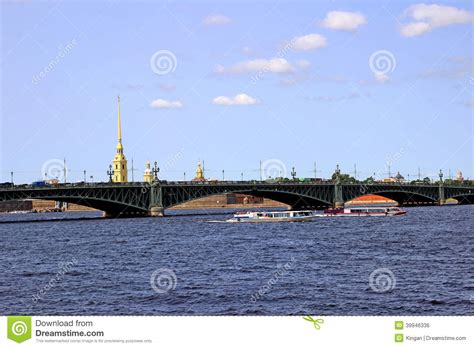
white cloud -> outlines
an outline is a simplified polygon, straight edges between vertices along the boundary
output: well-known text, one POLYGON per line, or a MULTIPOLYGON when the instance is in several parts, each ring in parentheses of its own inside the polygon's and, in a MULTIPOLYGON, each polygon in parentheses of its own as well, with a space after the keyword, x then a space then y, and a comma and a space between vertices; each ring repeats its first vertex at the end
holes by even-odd
POLYGON ((374 73, 374 78, 375 78, 377 82, 384 83, 388 81, 389 81, 389 76, 384 73, 381 73, 377 72, 379 73, 374 73))
POLYGON ((225 67, 220 65, 216 67, 215 72, 221 74, 228 73, 235 74, 239 74, 253 72, 260 72, 283 73, 287 73, 295 71, 291 65, 286 59, 282 58, 274 58, 272 59, 259 59, 243 61, 229 67, 225 67))
POLYGON ((224 15, 220 14, 215 14, 217 15, 212 15, 208 16, 203 20, 203 24, 207 26, 220 25, 226 25, 231 23, 232 21, 230 18, 224 15))
POLYGON ((309 34, 307 35, 293 38, 291 42, 291 47, 296 50, 310 50, 320 48, 326 46, 326 39, 324 36, 317 34, 309 34))
POLYGON ((407 37, 411 37, 420 35, 424 34, 428 32, 432 29, 428 23, 422 22, 413 22, 415 23, 411 23, 401 26, 401 34, 407 37))
POLYGON ((231 106, 240 105, 254 105, 258 103, 257 99, 254 98, 246 94, 242 93, 237 95, 233 97, 218 96, 212 100, 212 104, 217 105, 231 106))
POLYGON ((362 25, 367 23, 366 17, 362 14, 358 12, 334 11, 330 11, 322 21, 321 25, 326 28, 338 30, 354 31, 358 29, 362 25))
POLYGON ((152 101, 150 105, 153 108, 160 109, 164 109, 179 108, 183 107, 183 106, 182 102, 178 101, 170 101, 162 99, 157 99, 153 101, 152 101))
POLYGON ((421 35, 431 31, 436 28, 447 26, 454 24, 474 23, 474 12, 456 8, 456 7, 433 4, 432 5, 422 4, 416 4, 409 7, 405 10, 405 15, 412 18, 413 22, 402 25, 400 30, 403 36, 412 37, 421 35))

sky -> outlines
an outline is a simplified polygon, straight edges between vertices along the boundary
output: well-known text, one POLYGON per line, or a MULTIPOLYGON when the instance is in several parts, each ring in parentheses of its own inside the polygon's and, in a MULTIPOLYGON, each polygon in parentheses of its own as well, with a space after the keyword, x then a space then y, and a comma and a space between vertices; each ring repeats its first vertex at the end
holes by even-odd
POLYGON ((297 177, 313 177, 315 164, 317 177, 330 177, 337 165, 346 173, 353 173, 355 164, 358 178, 362 179, 372 175, 381 178, 398 172, 414 180, 418 175, 435 177, 441 168, 447 177, 462 169, 465 178, 473 178, 473 113, 474 109, 473 34, 474 11, 469 1, 276 1, 165 1, 161 2, 109 1, 1 1, 0 182, 10 181, 13 170, 15 183, 26 183, 44 178, 62 177, 63 158, 67 160, 67 181, 82 181, 86 169, 86 180, 105 181, 117 145, 117 95, 121 98, 123 147, 130 168, 133 158, 135 181, 141 180, 146 161, 158 161, 161 179, 180 180, 194 177, 198 160, 205 161, 206 178, 226 179, 259 179, 261 161, 263 177, 289 175, 294 167, 297 177))

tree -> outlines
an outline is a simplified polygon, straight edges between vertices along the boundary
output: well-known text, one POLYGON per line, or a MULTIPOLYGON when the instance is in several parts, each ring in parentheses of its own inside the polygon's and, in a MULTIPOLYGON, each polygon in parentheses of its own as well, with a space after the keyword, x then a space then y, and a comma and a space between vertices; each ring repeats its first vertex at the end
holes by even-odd
MULTIPOLYGON (((357 182, 355 178, 347 174, 339 174, 339 179, 341 184, 353 184, 357 182)), ((332 181, 336 181, 337 174, 335 172, 332 176, 332 181)))
POLYGON ((367 178, 362 182, 366 184, 371 184, 375 182, 375 179, 371 176, 367 178))

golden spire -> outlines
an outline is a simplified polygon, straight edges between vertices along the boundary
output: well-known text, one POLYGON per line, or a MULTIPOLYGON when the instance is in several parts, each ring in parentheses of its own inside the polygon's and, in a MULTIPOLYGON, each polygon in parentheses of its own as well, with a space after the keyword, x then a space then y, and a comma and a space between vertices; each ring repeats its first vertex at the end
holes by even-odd
POLYGON ((195 176, 194 180, 199 181, 203 181, 205 180, 203 175, 203 171, 202 169, 200 160, 199 159, 196 171, 196 178, 195 176))
POLYGON ((113 175, 112 182, 128 182, 128 176, 127 161, 123 150, 121 128, 120 102, 120 98, 118 95, 118 130, 117 128, 118 143, 116 149, 116 153, 113 162, 113 175))
POLYGON ((121 131, 121 127, 120 110, 120 96, 118 96, 118 141, 121 145, 122 140, 121 131))

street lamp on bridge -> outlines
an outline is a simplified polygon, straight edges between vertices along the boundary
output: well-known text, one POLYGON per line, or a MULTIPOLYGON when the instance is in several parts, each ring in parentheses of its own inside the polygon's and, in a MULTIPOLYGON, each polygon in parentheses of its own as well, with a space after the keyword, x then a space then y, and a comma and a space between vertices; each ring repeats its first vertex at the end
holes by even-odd
POLYGON ((114 173, 112 169, 112 165, 109 165, 109 171, 108 169, 107 174, 109 177, 109 182, 112 182, 112 177, 114 173))
POLYGON ((295 180, 296 174, 295 167, 292 167, 292 170, 291 175, 293 179, 294 180, 295 180))
POLYGON ((157 165, 157 161, 155 161, 154 164, 154 168, 152 170, 154 174, 154 180, 157 181, 158 181, 158 174, 160 170, 160 169, 157 165))

